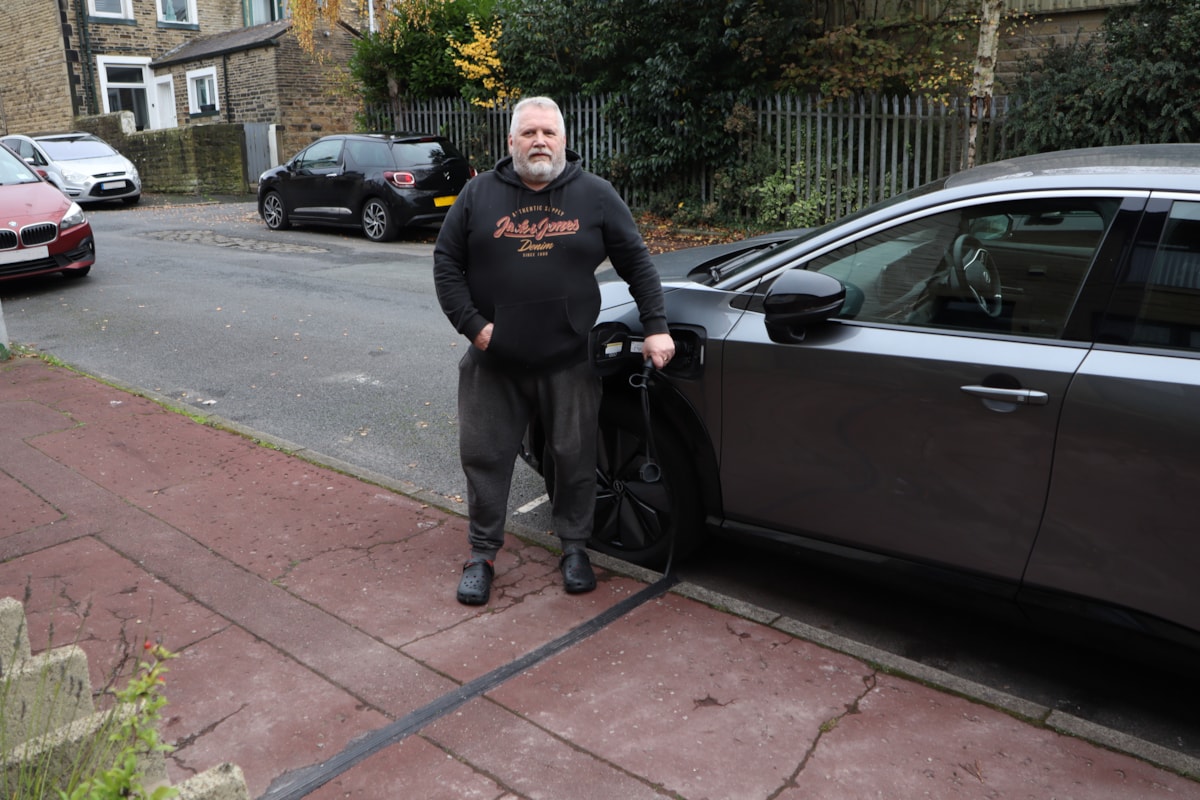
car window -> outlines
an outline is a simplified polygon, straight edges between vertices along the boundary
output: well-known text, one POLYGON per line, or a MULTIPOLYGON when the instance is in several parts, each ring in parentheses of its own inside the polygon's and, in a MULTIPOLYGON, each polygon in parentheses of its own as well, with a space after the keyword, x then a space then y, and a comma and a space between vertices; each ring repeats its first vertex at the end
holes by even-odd
POLYGON ((839 279, 848 289, 842 317, 865 321, 994 331, 1058 338, 1108 225, 1120 204, 1118 198, 1035 198, 1027 200, 971 206, 916 219, 862 238, 815 259, 808 267, 839 279))
POLYGON ((363 170, 378 169, 396 169, 391 150, 386 142, 380 141, 348 140, 346 144, 347 157, 363 170))
POLYGON ((296 157, 296 164, 299 169, 313 170, 337 167, 340 161, 342 145, 342 139, 330 139, 316 142, 296 157))
POLYGON ((106 143, 96 138, 85 137, 73 139, 42 139, 38 140, 44 150, 52 160, 59 161, 101 157, 108 157, 116 155, 116 151, 106 143))
POLYGON ((25 163, 8 151, 0 151, 0 185, 10 185, 39 182, 39 177, 25 163))
POLYGON ((1146 277, 1146 285, 1133 327, 1131 344, 1200 350, 1200 202, 1176 201, 1172 206, 1146 277))
POLYGON ((396 142, 393 146, 396 163, 403 166, 440 164, 451 158, 462 158, 450 143, 437 140, 429 140, 417 142, 396 142))
POLYGON ((4 143, 20 156, 24 160, 37 166, 45 166, 45 161, 29 141, 14 139, 4 139, 4 143))

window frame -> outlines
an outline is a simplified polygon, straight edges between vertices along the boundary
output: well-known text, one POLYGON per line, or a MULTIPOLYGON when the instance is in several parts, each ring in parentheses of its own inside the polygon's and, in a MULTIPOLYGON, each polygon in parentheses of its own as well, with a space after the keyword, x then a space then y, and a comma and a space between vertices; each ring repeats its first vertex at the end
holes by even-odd
MULTIPOLYGON (((123 89, 140 90, 146 105, 146 111, 149 115, 150 92, 154 85, 154 76, 150 66, 151 58, 141 56, 125 56, 97 55, 96 60, 103 114, 113 113, 108 94, 112 88, 123 89), (123 82, 110 82, 107 71, 111 67, 122 67, 135 68, 141 71, 142 80, 138 84, 123 82)), ((154 120, 147 120, 148 124, 154 120)))
POLYGON ((198 28, 198 17, 197 4, 196 0, 185 0, 187 11, 188 19, 184 20, 172 19, 168 18, 164 12, 164 3, 172 2, 170 0, 155 0, 157 22, 162 26, 194 28, 198 28))
POLYGON ((116 0, 120 7, 120 11, 116 12, 104 11, 97 8, 98 0, 87 0, 88 16, 93 19, 106 21, 111 20, 133 21, 134 17, 132 0, 116 0))
POLYGON ((247 27, 276 21, 286 18, 288 14, 284 0, 242 0, 243 22, 247 27), (255 13, 258 6, 267 6, 269 19, 256 19, 255 13))
POLYGON ((220 95, 218 90, 217 77, 217 71, 214 66, 185 71, 185 83, 187 91, 189 114, 196 115, 219 113, 221 109, 220 95), (209 111, 202 110, 201 106, 207 104, 201 103, 198 94, 197 82, 206 79, 211 83, 213 109, 209 111))

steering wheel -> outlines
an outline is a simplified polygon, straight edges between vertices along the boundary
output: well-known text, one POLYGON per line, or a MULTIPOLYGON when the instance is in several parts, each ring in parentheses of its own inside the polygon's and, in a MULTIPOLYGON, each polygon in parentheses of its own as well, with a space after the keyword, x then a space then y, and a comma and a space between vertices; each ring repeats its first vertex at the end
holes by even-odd
POLYGON ((955 239, 951 252, 951 264, 958 284, 968 290, 983 311, 990 317, 995 318, 1001 315, 1003 308, 1000 274, 993 259, 977 238, 969 234, 962 234, 955 239))

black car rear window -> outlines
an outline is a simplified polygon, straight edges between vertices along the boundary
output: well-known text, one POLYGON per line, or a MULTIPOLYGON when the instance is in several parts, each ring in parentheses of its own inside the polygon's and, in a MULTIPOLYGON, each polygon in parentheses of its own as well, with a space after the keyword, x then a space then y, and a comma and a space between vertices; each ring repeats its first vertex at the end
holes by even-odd
POLYGON ((394 169, 396 167, 391 150, 385 141, 367 141, 350 139, 346 144, 346 149, 351 159, 362 168, 370 168, 394 169))
POLYGON ((396 142, 393 146, 397 163, 401 165, 418 165, 439 164, 451 159, 462 158, 461 154, 448 141, 436 140, 414 142, 396 142))

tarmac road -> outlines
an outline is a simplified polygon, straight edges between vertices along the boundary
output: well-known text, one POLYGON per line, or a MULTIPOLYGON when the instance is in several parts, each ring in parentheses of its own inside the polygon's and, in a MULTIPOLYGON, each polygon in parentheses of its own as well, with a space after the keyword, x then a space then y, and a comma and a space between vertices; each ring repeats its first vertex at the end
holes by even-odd
MULTIPOLYGON (((433 294, 428 235, 378 246, 356 234, 327 230, 268 231, 249 202, 159 205, 150 197, 144 205, 89 210, 100 248, 98 264, 84 281, 39 280, 0 284, 4 317, 11 341, 29 344, 86 372, 157 393, 243 427, 339 460, 356 470, 388 476, 456 502, 466 490, 456 458, 455 365, 464 344, 442 317, 433 294)), ((1194 684, 1175 673, 1006 627, 990 619, 773 553, 718 543, 680 572, 687 579, 833 632, 1200 758, 1200 697, 1194 684)), ((512 503, 516 523, 540 530, 547 526, 540 479, 518 465, 512 503)))

